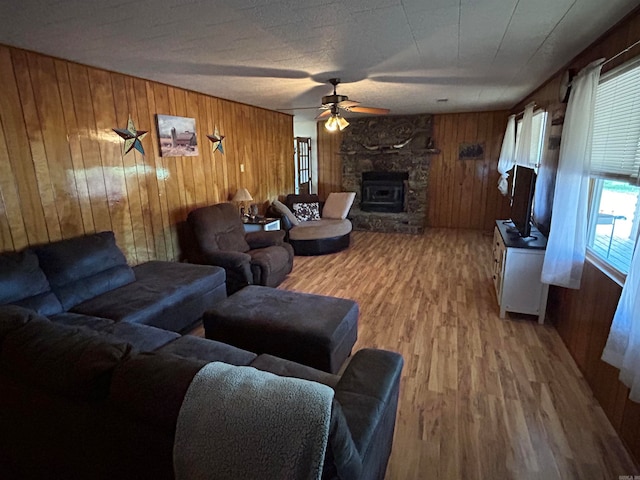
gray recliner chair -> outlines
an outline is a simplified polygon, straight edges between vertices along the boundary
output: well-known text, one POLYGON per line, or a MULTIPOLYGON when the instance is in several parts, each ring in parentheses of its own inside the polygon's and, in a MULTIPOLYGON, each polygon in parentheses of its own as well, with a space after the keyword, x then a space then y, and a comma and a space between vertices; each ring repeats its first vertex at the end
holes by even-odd
POLYGON ((246 233, 236 207, 230 203, 222 203, 199 208, 189 213, 187 220, 193 231, 195 242, 193 251, 187 253, 188 262, 218 266, 226 269, 227 295, 229 295, 248 285, 256 285, 277 287, 292 270, 294 253, 293 248, 284 241, 285 231, 263 231, 246 233))

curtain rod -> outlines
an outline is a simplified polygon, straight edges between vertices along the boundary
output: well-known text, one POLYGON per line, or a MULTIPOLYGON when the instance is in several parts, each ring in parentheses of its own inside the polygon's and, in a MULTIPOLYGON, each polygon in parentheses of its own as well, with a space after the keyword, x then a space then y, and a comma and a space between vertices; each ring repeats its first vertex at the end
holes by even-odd
MULTIPOLYGON (((601 65, 601 67, 614 60, 620 56, 626 53, 633 48, 639 45, 640 45, 640 40, 639 40, 627 47, 610 58, 603 61, 601 65)), ((571 82, 573 81, 569 82, 569 86, 572 86, 573 82, 571 82)))
MULTIPOLYGON (((526 110, 523 110, 519 112, 515 114, 514 114, 516 118, 517 119, 522 116, 524 115, 524 111, 526 110)), ((525 109, 530 105, 533 105, 535 112, 535 107, 537 107, 536 103, 535 101, 531 101, 533 102, 529 102, 526 106, 525 104, 525 109)))
POLYGON ((623 50, 619 52, 612 57, 603 62, 603 66, 612 61, 618 57, 626 53, 630 50, 636 46, 640 44, 640 40, 639 40, 634 43, 623 50))
MULTIPOLYGON (((602 67, 603 66, 619 57, 620 56, 626 53, 633 48, 639 45, 640 45, 640 40, 639 40, 634 43, 616 54, 612 57, 606 60, 602 63, 602 67)), ((524 110, 521 111, 515 114, 516 118, 520 117, 524 114, 524 110)), ((529 102, 534 104, 535 107, 535 101, 533 102, 529 102)), ((572 81, 568 84, 571 85, 572 81)))

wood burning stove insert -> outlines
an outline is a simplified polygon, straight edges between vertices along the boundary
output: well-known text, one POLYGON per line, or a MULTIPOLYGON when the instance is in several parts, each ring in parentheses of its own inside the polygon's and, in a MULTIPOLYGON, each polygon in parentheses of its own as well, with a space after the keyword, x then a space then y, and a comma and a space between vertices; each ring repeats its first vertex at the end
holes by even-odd
POLYGON ((395 213, 405 211, 405 188, 408 178, 408 172, 374 172, 362 172, 362 187, 360 207, 361 211, 395 213))

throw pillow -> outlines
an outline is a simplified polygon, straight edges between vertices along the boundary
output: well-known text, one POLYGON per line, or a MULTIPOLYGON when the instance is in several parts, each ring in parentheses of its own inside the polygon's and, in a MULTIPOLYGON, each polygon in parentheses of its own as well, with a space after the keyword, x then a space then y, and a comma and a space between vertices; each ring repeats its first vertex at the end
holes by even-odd
POLYGON ((322 211, 322 217, 332 219, 346 219, 355 198, 355 192, 332 192, 327 198, 322 211))
POLYGON ((308 203, 293 203, 293 212, 299 222, 319 220, 320 219, 319 208, 319 202, 312 202, 308 203))
POLYGON ((272 204, 277 211, 288 219, 292 225, 298 225, 299 223, 297 218, 286 205, 281 202, 275 199, 272 204))

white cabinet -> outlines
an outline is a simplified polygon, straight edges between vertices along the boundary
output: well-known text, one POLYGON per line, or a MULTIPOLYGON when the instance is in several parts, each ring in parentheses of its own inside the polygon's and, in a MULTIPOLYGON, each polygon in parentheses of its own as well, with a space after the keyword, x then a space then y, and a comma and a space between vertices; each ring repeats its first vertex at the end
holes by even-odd
POLYGON ((512 233, 513 225, 508 221, 498 220, 496 224, 493 241, 493 279, 500 311, 500 317, 504 318, 507 311, 528 314, 537 315, 539 324, 544 323, 545 314, 548 292, 548 284, 543 284, 540 280, 546 245, 546 238, 536 229, 532 227, 531 238, 523 239, 516 233, 512 233))

